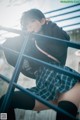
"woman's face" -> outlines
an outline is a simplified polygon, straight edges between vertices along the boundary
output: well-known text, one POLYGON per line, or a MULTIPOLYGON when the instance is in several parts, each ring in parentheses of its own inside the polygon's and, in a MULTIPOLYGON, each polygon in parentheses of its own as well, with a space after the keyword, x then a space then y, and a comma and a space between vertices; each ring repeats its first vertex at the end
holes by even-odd
POLYGON ((29 22, 26 27, 28 33, 29 32, 39 32, 43 24, 44 24, 42 20, 41 21, 37 20, 32 20, 34 21, 29 22))

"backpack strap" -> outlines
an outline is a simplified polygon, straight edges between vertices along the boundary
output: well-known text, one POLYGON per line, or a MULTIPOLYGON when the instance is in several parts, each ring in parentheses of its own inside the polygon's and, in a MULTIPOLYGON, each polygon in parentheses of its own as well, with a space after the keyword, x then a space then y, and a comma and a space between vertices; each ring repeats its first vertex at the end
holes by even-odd
POLYGON ((35 45, 38 50, 45 55, 51 59, 57 62, 58 63, 60 63, 60 61, 53 56, 49 54, 40 48, 37 43, 35 39, 35 45))

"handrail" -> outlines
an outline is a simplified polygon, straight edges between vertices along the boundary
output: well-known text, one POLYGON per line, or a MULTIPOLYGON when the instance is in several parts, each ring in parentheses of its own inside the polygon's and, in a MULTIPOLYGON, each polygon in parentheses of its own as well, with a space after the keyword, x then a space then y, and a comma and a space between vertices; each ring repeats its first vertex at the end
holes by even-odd
MULTIPOLYGON (((5 112, 8 108, 13 94, 15 87, 24 92, 26 93, 24 94, 28 94, 32 96, 36 99, 43 103, 44 104, 55 110, 60 112, 70 117, 71 118, 75 119, 73 120, 79 120, 75 118, 71 115, 65 111, 61 109, 56 106, 49 103, 45 100, 42 98, 38 96, 33 93, 32 93, 28 90, 26 90, 20 86, 15 83, 17 82, 20 72, 20 71, 23 55, 24 57, 28 57, 28 58, 34 60, 38 62, 40 62, 51 67, 54 67, 56 69, 57 68, 59 71, 59 67, 55 67, 56 66, 49 63, 39 60, 35 58, 30 57, 31 56, 24 55, 25 47, 26 49, 27 42, 29 39, 29 34, 28 37, 26 36, 23 38, 25 39, 22 46, 20 53, 19 54, 18 52, 19 56, 15 67, 14 73, 13 73, 11 81, 10 81, 5 77, 0 75, 1 78, 4 78, 2 79, 9 83, 9 86, 6 94, 3 101, 2 105, 0 109, 0 112, 5 112)), ((41 35, 43 36, 41 36, 40 34, 40 37, 47 37, 45 36, 41 35)), ((67 74, 70 74, 70 72, 67 72, 67 74)), ((16 52, 17 53, 16 51, 10 51, 12 52, 16 52)), ((78 77, 80 78, 80 74, 78 77)), ((74 73, 73 76, 75 77, 74 73)), ((48 39, 49 37, 47 35, 48 39)), ((51 37, 50 37, 51 39, 53 38, 51 37)), ((59 73, 61 71, 60 69, 59 73)), ((64 72, 66 72, 65 69, 64 72)), ((39 35, 38 33, 37 36, 39 35)), ((77 78, 77 73, 76 76, 77 78)), ((9 50, 11 50, 10 48, 9 50)))
MULTIPOLYGON (((75 120, 79 120, 77 119, 67 112, 53 104, 49 103, 49 102, 39 96, 38 96, 35 94, 34 94, 30 91, 29 90, 22 87, 14 82, 13 84, 16 88, 20 90, 26 94, 27 94, 35 98, 36 99, 50 108, 55 110, 56 111, 64 114, 65 115, 66 115, 71 118, 75 120)), ((0 78, 4 80, 5 82, 9 83, 11 81, 6 77, 5 77, 2 75, 0 75, 0 78)))
POLYGON ((76 9, 78 10, 75 10, 63 13, 57 15, 46 17, 49 18, 53 18, 58 17, 64 15, 70 14, 75 12, 79 12, 80 10, 80 9, 76 9))
MULTIPOLYGON (((56 40, 61 43, 65 43, 69 46, 67 47, 71 47, 75 48, 80 49, 80 44, 78 43, 76 43, 68 41, 54 37, 52 37, 45 35, 34 33, 31 34, 36 37, 38 38, 37 39, 41 41, 41 39, 45 38, 47 38, 44 40, 48 39, 52 41, 52 40, 56 41, 56 40), (40 39, 39 39, 40 36, 42 38, 40 39), (38 35, 39 37, 37 37, 38 35)), ((12 32, 18 34, 22 34, 22 35, 27 33, 21 31, 21 30, 14 29, 12 28, 4 27, 0 26, 0 29, 10 32, 12 32)), ((66 27, 65 25, 64 27, 66 27)), ((1 46, 0 45, 0 47, 1 47, 1 46)))
MULTIPOLYGON (((76 75, 71 72, 69 72, 66 70, 64 70, 64 69, 51 64, 44 61, 42 61, 38 59, 32 57, 24 54, 25 49, 30 36, 26 33, 26 35, 25 32, 23 32, 20 30, 9 28, 7 28, 0 26, 0 30, 2 30, 2 29, 6 31, 11 32, 18 34, 22 34, 24 37, 24 33, 25 35, 24 39, 24 43, 23 44, 20 52, 15 51, 11 49, 5 48, 2 46, 1 47, 0 45, 1 49, 5 49, 11 51, 9 52, 14 52, 15 54, 19 54, 18 60, 17 60, 16 64, 11 80, 10 80, 6 77, 2 75, 0 75, 0 78, 10 84, 9 85, 9 86, 6 94, 3 101, 2 105, 0 109, 0 112, 5 112, 8 108, 11 101, 12 96, 15 88, 17 88, 26 94, 29 94, 30 95, 39 101, 51 108, 55 110, 56 111, 58 111, 70 117, 71 118, 75 119, 73 120, 78 120, 68 113, 56 106, 51 104, 42 98, 36 95, 29 91, 30 90, 25 89, 19 85, 18 86, 17 81, 19 76, 22 63, 23 56, 24 57, 25 57, 34 61, 38 62, 42 64, 44 64, 50 67, 55 69, 56 70, 60 72, 64 72, 63 73, 74 77, 78 79, 80 79, 80 74, 76 74, 76 75)), ((41 38, 40 40, 45 38, 48 39, 52 40, 56 40, 60 42, 60 44, 65 43, 70 47, 71 47, 75 48, 80 49, 80 44, 75 43, 67 41, 53 37, 50 37, 45 35, 35 34, 33 32, 31 36, 34 36, 39 38, 37 39, 41 38)), ((50 12, 55 12, 61 10, 67 9, 72 7, 79 6, 80 4, 75 4, 77 5, 74 5, 63 8, 58 9, 53 11, 47 12, 44 14, 52 13, 50 12)), ((68 14, 79 11, 80 9, 79 10, 75 10, 72 12, 73 11, 66 13, 59 14, 62 15, 68 14)), ((80 23, 75 23, 77 24, 73 24, 71 25, 76 25, 80 23)), ((55 15, 56 18, 59 15, 55 15)), ((61 22, 59 21, 61 20, 57 21, 57 22, 61 22)), ((64 26, 62 27, 66 27, 68 26, 64 26)), ((76 16, 79 17, 80 17, 80 16, 76 16)))
POLYGON ((21 65, 23 56, 22 56, 25 50, 28 40, 29 34, 26 40, 24 36, 24 40, 25 39, 22 46, 21 50, 19 54, 18 59, 16 63, 14 71, 12 76, 11 81, 8 88, 7 92, 5 96, 2 104, 0 110, 0 112, 3 112, 7 110, 11 101, 10 97, 11 99, 15 88, 13 85, 13 81, 14 82, 16 83, 18 79, 20 72, 21 65))
POLYGON ((74 5, 69 6, 65 7, 64 7, 54 10, 47 12, 43 13, 46 14, 47 14, 58 11, 70 8, 77 6, 80 6, 80 4, 76 4, 74 5))
MULTIPOLYGON (((51 68, 55 68, 53 69, 61 73, 63 72, 64 74, 69 75, 72 77, 77 78, 75 79, 80 79, 80 73, 79 75, 76 71, 77 74, 76 75, 72 72, 68 71, 64 69, 54 65, 46 62, 38 59, 30 56, 28 55, 23 54, 22 56, 29 59, 37 62, 45 65, 51 68)), ((2 48, 16 54, 17 55, 19 55, 19 52, 16 51, 8 48, 4 48, 4 47, 2 48)), ((79 45, 79 47, 80 47, 80 46, 79 45)))
MULTIPOLYGON (((62 7, 63 8, 56 9, 51 11, 47 12, 44 13, 45 15, 48 15, 48 17, 46 18, 51 19, 52 21, 58 23, 58 26, 60 24, 61 27, 64 29, 67 28, 66 30, 68 30, 68 27, 72 29, 72 25, 74 26, 76 26, 76 22, 77 22, 77 24, 80 24, 80 22, 79 22, 80 20, 79 19, 80 19, 80 15, 79 15, 80 9, 78 8, 80 6, 80 4, 74 4, 74 5, 71 5, 66 7, 62 7), (56 15, 52 15, 52 16, 50 16, 50 13, 54 13, 55 11, 56 15), (71 20, 71 23, 67 22, 67 20, 71 20), (66 25, 62 26, 64 21, 64 24, 66 25), (72 23, 71 27, 69 24, 71 24, 72 23), (67 17, 65 18, 65 16, 67 17), (76 18, 77 20, 75 20, 76 18), (74 20, 76 21, 74 22, 74 20), (71 8, 73 8, 71 9, 71 8), (59 18, 59 17, 61 17, 59 18), (77 21, 77 20, 79 20, 77 21), (62 24, 61 23, 62 22, 62 24), (70 9, 70 10, 69 9, 70 9), (66 11, 65 10, 66 10, 66 11), (59 13, 58 13, 59 12, 59 13), (75 14, 74 13, 75 13, 75 14), (78 15, 77 15, 78 14, 78 15), (69 16, 68 15, 69 15, 69 16)), ((77 26, 77 28, 80 28, 77 26)))

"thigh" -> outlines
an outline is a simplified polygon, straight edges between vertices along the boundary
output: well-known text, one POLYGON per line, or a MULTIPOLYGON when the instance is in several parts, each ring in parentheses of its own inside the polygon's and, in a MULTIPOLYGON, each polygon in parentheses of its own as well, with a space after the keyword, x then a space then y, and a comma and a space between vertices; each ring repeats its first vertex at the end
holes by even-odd
POLYGON ((59 100, 58 98, 58 102, 62 101, 63 100, 67 100, 72 102, 78 107, 79 107, 80 99, 80 82, 78 82, 73 88, 66 92, 60 95, 59 100))
MULTIPOLYGON (((35 111, 39 111, 43 110, 50 109, 49 107, 36 100, 35 103, 34 111, 35 109, 35 111)), ((57 101, 56 100, 47 101, 49 102, 49 103, 57 105, 57 101)))

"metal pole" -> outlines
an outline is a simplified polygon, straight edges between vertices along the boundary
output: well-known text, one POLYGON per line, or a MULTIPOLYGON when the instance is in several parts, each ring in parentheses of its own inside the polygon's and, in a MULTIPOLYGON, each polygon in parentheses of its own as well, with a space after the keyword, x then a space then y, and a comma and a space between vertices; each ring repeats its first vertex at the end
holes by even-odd
POLYGON ((15 68, 12 78, 10 83, 6 94, 4 98, 3 102, 1 106, 0 111, 2 113, 6 112, 8 108, 11 101, 11 98, 13 94, 15 88, 13 84, 14 83, 16 83, 18 79, 20 72, 20 70, 22 63, 23 54, 25 50, 29 37, 28 33, 27 35, 24 36, 25 40, 24 39, 23 44, 18 58, 15 68), (26 36, 28 37, 25 37, 26 36))

